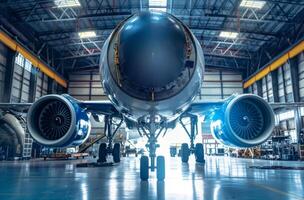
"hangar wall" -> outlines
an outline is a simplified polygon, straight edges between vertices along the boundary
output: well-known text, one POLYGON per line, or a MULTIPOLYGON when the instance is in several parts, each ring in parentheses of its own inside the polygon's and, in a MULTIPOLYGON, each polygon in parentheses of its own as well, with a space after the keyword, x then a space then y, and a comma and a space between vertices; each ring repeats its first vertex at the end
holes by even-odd
MULTIPOLYGON (((41 96, 45 95, 49 93, 61 93, 64 89, 54 81, 48 78, 48 76, 40 71, 35 67, 33 67, 31 62, 23 57, 22 55, 15 52, 7 48, 4 44, 0 43, 0 102, 22 103, 27 102, 33 102, 41 96)), ((33 140, 32 140, 27 131, 26 131, 23 145, 22 154, 22 158, 27 158, 31 157, 33 140)), ((23 129, 26 130, 26 125, 20 119, 20 123, 23 129)))
POLYGON ((228 71, 220 70, 206 70, 205 74, 204 75, 204 81, 202 85, 201 91, 196 100, 203 101, 215 101, 220 99, 224 99, 235 93, 241 94, 243 93, 242 84, 242 77, 241 73, 228 71))
POLYGON ((4 44, 0 43, 0 102, 4 101, 3 100, 4 90, 4 80, 6 69, 6 65, 7 61, 6 63, 7 50, 6 46, 4 44))
POLYGON ((265 77, 258 81, 248 88, 248 92, 256 94, 262 96, 266 100, 270 102, 295 102, 295 98, 293 90, 293 84, 298 85, 298 91, 296 91, 299 95, 299 101, 304 101, 304 53, 300 53, 296 58, 291 61, 286 63, 275 71, 269 74, 265 77), (296 73, 296 77, 292 81, 292 72, 291 68, 295 69, 296 73), (277 90, 277 95, 276 93, 277 90))
MULTIPOLYGON (((285 63, 279 68, 258 81, 248 88, 248 92, 256 94, 262 97, 269 102, 278 102, 285 103, 300 102, 304 101, 304 53, 302 52, 301 54, 285 63)), ((284 135, 290 135, 292 142, 297 143, 299 131, 303 127, 304 121, 304 109, 299 108, 295 109, 285 109, 276 111, 276 115, 277 123, 284 131, 284 135), (298 128, 296 120, 299 119, 298 128)))
POLYGON ((83 100, 103 100, 108 98, 105 96, 103 88, 101 83, 101 79, 100 75, 98 71, 87 71, 85 72, 76 72, 69 75, 69 78, 68 93, 72 96, 78 99, 83 100))
MULTIPOLYGON (((200 101, 215 101, 221 99, 226 98, 232 94, 237 93, 243 93, 242 84, 242 76, 240 73, 227 71, 217 70, 206 70, 204 77, 204 81, 200 93, 195 100, 200 101)), ((85 100, 102 100, 108 98, 105 96, 98 71, 86 72, 76 72, 69 75, 69 80, 68 93, 74 97, 78 99, 85 100)))

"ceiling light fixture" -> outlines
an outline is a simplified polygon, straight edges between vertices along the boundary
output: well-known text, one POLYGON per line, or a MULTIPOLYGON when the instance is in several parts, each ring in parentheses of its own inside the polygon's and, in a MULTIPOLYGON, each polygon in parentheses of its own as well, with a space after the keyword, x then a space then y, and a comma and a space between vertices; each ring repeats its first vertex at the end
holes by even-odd
POLYGON ((76 7, 81 6, 81 5, 79 1, 80 0, 55 0, 54 2, 57 7, 59 8, 72 7, 76 7))
POLYGON ((96 37, 96 35, 95 31, 86 31, 82 32, 79 32, 78 34, 80 38, 87 38, 96 37))
POLYGON ((149 10, 156 11, 161 11, 166 12, 167 10, 167 0, 149 0, 149 10))
POLYGON ((242 0, 241 5, 240 3, 240 7, 244 7, 248 8, 259 9, 263 8, 266 3, 265 1, 253 0, 242 0))
POLYGON ((237 38, 238 34, 239 33, 235 32, 222 31, 219 36, 222 37, 226 38, 233 39, 237 38))

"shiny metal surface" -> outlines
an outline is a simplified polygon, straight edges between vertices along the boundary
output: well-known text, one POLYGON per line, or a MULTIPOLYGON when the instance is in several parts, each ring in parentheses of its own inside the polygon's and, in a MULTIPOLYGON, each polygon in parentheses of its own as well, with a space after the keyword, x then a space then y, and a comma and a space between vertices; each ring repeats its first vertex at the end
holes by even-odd
POLYGON ((43 199, 45 200, 74 199, 86 200, 95 199, 181 199, 185 200, 192 199, 221 200, 237 199, 244 200, 258 200, 262 199, 273 200, 298 200, 304 199, 304 171, 288 170, 272 170, 250 169, 249 166, 256 165, 267 165, 302 166, 303 162, 272 161, 241 159, 222 157, 206 157, 206 165, 201 165, 195 164, 194 159, 190 160, 189 164, 182 164, 179 158, 167 158, 166 180, 158 183, 153 173, 149 182, 139 180, 139 158, 124 158, 121 164, 113 167, 93 168, 76 168, 74 164, 85 161, 80 160, 68 161, 33 161, 11 162, 0 162, 0 199, 7 200, 28 200, 43 199))
MULTIPOLYGON (((118 39, 120 27, 116 28, 104 44, 100 60, 100 67, 104 88, 113 105, 129 119, 136 122, 140 118, 145 118, 153 113, 162 117, 166 121, 170 122, 177 118, 183 112, 187 109, 198 93, 202 80, 205 65, 203 53, 201 46, 197 40, 187 28, 186 26, 181 24, 177 19, 170 15, 162 13, 148 13, 149 16, 147 21, 144 12, 144 16, 138 15, 139 19, 132 22, 132 17, 121 23, 125 25, 132 23, 133 27, 141 26, 146 23, 151 24, 155 23, 154 17, 159 17, 172 25, 180 25, 174 29, 167 29, 160 31, 160 35, 150 36, 141 39, 151 39, 151 41, 160 37, 166 37, 169 33, 174 38, 181 34, 181 27, 184 27, 185 34, 189 39, 190 45, 192 49, 190 57, 185 60, 183 55, 179 61, 175 61, 181 52, 170 45, 165 46, 167 48, 156 46, 162 50, 158 54, 162 56, 169 54, 168 48, 171 48, 171 52, 173 56, 166 56, 168 62, 172 62, 171 65, 163 68, 164 65, 152 67, 155 62, 164 63, 163 59, 154 60, 147 69, 147 58, 141 55, 142 51, 137 49, 144 48, 152 54, 154 50, 153 46, 148 47, 144 41, 133 45, 134 56, 132 54, 133 61, 138 64, 141 60, 141 70, 150 70, 154 71, 153 73, 147 72, 146 76, 150 75, 151 80, 149 84, 155 79, 162 78, 165 82, 173 80, 169 71, 175 70, 179 71, 183 69, 178 79, 169 84, 156 92, 149 92, 149 98, 138 98, 123 88, 128 86, 132 90, 139 92, 143 90, 129 85, 117 80, 121 78, 121 74, 119 70, 122 64, 124 68, 130 70, 127 74, 133 74, 130 72, 134 70, 135 82, 142 82, 137 78, 149 79, 146 77, 142 77, 142 72, 134 69, 134 66, 126 66, 123 62, 118 64, 115 62, 117 54, 120 55, 117 51, 118 39), (176 62, 185 63, 189 61, 194 61, 194 67, 182 67, 172 64, 176 62), (156 96, 160 93, 165 94, 161 97, 156 96), (163 75, 168 76, 168 80, 164 77, 161 78, 163 75), (157 77, 152 77, 153 74, 157 74, 157 77), (169 73, 161 73, 164 70, 169 73), (140 78, 136 76, 140 74, 140 78), (135 60, 135 55, 137 56, 135 60)), ((164 25, 158 21, 156 25, 159 29, 164 25)), ((140 32, 145 33, 145 29, 140 29, 140 32)), ((129 29, 133 32, 136 30, 129 29)), ((126 38, 122 39, 126 42, 126 38)), ((174 41, 170 40, 170 44, 174 41)), ((135 15, 134 19, 137 19, 135 15)), ((179 74, 177 72, 173 74, 179 74)), ((123 31, 128 32, 128 30, 123 31)))
POLYGON ((33 103, 28 112, 27 117, 27 126, 30 134, 35 141, 43 146, 60 147, 73 146, 77 146, 83 143, 89 136, 91 130, 91 126, 89 118, 89 114, 83 109, 79 107, 77 100, 70 96, 66 94, 60 95, 54 94, 46 95, 40 98, 35 102, 33 103), (53 102, 57 102, 56 107, 52 107, 48 108, 47 105, 53 102), (47 117, 44 124, 40 121, 43 119, 43 111, 47 117), (57 123, 58 117, 62 118, 61 119, 61 123, 57 123), (60 110, 66 106, 68 110, 60 110), (52 140, 49 136, 55 136, 52 140), (44 126, 48 127, 48 129, 42 127, 44 126), (70 118, 70 121, 67 119, 70 118), (59 129, 61 133, 58 131, 59 129))

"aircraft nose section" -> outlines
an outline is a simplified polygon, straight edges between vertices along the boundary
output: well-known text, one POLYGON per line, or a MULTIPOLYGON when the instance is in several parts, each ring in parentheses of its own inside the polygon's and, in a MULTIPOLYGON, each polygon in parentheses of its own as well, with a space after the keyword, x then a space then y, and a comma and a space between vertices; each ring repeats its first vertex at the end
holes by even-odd
POLYGON ((170 14, 159 12, 143 12, 132 16, 122 23, 113 34, 111 38, 109 47, 110 49, 108 58, 112 75, 115 80, 123 91, 134 97, 145 100, 159 100, 168 98, 178 93, 189 81, 194 71, 196 58, 196 52, 192 36, 188 29, 178 20, 170 14))
POLYGON ((163 87, 175 80, 181 74, 185 67, 185 56, 186 39, 183 28, 178 22, 171 19, 164 14, 147 12, 135 17, 124 25, 121 31, 119 42, 120 43, 119 50, 120 71, 123 78, 135 85, 147 88, 152 88, 163 87))

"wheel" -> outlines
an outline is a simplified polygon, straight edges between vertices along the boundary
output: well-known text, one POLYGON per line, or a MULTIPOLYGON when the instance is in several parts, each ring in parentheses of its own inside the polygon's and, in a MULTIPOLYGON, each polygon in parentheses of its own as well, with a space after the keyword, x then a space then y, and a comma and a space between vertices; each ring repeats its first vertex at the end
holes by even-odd
POLYGON ((113 161, 116 163, 120 162, 120 144, 119 143, 115 143, 113 149, 112 156, 113 154, 113 161))
POLYGON ((102 163, 107 161, 107 144, 105 143, 101 143, 99 149, 99 157, 98 162, 102 162, 102 163))
POLYGON ((148 156, 142 156, 140 159, 140 176, 141 180, 145 181, 148 180, 149 176, 149 160, 148 156))
POLYGON ((157 159, 157 178, 159 181, 163 181, 165 178, 165 160, 164 156, 158 156, 157 159))
POLYGON ((182 162, 183 162, 187 163, 189 159, 190 151, 189 147, 187 143, 183 143, 181 147, 181 156, 182 162))
POLYGON ((196 162, 203 163, 204 161, 204 153, 203 144, 199 143, 197 143, 195 147, 195 154, 196 162))

